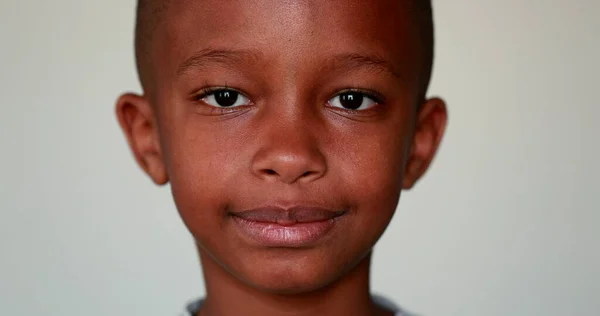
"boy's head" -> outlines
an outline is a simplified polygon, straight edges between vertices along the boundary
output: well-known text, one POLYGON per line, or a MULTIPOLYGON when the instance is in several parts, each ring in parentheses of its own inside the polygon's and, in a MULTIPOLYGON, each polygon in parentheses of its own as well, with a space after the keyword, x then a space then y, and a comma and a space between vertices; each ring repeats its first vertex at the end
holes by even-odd
POLYGON ((142 167, 157 184, 170 183, 178 210, 197 243, 206 266, 216 266, 243 283, 258 289, 280 293, 299 293, 321 288, 337 280, 366 258, 392 218, 402 189, 410 188, 425 173, 438 147, 446 122, 445 104, 439 99, 424 99, 431 71, 433 39, 430 2, 421 0, 388 0, 370 1, 352 0, 304 1, 142 0, 139 6, 136 40, 136 53, 144 95, 123 94, 117 105, 117 113, 135 156, 142 167))
MULTIPOLYGON (((152 53, 155 48, 153 41, 155 30, 164 19, 167 10, 172 0, 167 1, 155 0, 138 0, 136 19, 135 38, 135 52, 138 72, 143 88, 153 83, 153 66, 152 53)), ((433 20, 431 0, 392 0, 389 2, 397 2, 396 4, 403 5, 405 9, 410 10, 410 17, 415 25, 419 34, 418 38, 421 51, 421 58, 420 63, 422 68, 420 74, 421 87, 422 97, 424 98, 429 83, 433 62, 434 40, 433 20)))

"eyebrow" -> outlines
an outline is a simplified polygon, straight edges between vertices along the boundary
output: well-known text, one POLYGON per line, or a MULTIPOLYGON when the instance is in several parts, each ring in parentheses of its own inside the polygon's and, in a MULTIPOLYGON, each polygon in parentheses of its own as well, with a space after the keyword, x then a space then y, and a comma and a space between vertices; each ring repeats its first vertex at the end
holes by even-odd
POLYGON ((375 71, 386 73, 401 80, 401 73, 393 63, 385 58, 377 54, 349 53, 343 53, 329 58, 322 70, 323 71, 331 69, 342 69, 347 71, 358 68, 368 68, 375 71))
MULTIPOLYGON (((208 64, 215 63, 220 64, 226 67, 230 67, 248 63, 254 63, 261 59, 262 55, 259 51, 244 50, 218 49, 206 48, 195 53, 180 64, 177 71, 177 75, 182 75, 195 69, 206 67, 208 64)), ((323 72, 342 69, 348 71, 358 68, 367 68, 379 72, 383 72, 399 79, 401 78, 400 73, 395 65, 391 62, 377 54, 351 53, 342 53, 328 58, 320 70, 323 72)))
POLYGON ((208 49, 203 49, 195 53, 180 64, 177 71, 177 75, 182 75, 195 69, 205 67, 209 64, 213 63, 222 64, 223 66, 230 67, 233 65, 237 65, 247 63, 252 63, 258 61, 260 58, 260 53, 256 51, 246 50, 240 50, 218 49, 206 48, 208 49))

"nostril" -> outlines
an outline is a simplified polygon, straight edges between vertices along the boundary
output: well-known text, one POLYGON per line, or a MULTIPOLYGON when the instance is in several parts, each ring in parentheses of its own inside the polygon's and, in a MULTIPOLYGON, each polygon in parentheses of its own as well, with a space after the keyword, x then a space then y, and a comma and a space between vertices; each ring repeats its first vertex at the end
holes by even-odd
POLYGON ((312 174, 314 172, 308 171, 304 173, 304 175, 303 173, 301 177, 306 177, 312 174))
POLYGON ((266 169, 265 172, 266 174, 271 175, 275 175, 277 174, 274 170, 270 169, 266 169))

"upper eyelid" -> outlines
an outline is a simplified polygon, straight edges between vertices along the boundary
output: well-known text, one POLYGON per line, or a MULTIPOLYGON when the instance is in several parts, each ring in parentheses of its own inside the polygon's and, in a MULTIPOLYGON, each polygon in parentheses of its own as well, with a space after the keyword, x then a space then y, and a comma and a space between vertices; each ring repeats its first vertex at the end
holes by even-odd
POLYGON ((204 97, 215 94, 216 92, 225 90, 234 91, 239 94, 246 98, 250 99, 247 95, 247 94, 242 91, 238 90, 240 89, 233 88, 226 86, 218 86, 214 87, 208 87, 197 90, 196 92, 192 93, 192 97, 195 98, 204 97))
POLYGON ((381 103, 385 101, 385 100, 384 96, 379 93, 372 90, 367 89, 355 88, 347 88, 335 93, 333 97, 337 97, 345 93, 350 92, 354 92, 363 94, 374 101, 378 103, 381 103))

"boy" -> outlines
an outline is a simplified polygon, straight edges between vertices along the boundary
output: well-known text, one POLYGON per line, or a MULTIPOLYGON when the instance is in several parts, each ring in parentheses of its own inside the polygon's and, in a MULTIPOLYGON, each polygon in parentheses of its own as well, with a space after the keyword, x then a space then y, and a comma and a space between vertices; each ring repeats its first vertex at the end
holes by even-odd
POLYGON ((206 283, 206 298, 189 306, 190 314, 203 316, 272 315, 404 315, 400 310, 369 295, 369 270, 371 251, 393 216, 402 189, 409 189, 425 173, 441 141, 447 118, 444 101, 425 98, 431 71, 433 36, 430 2, 423 0, 237 0, 147 0, 139 2, 136 35, 137 64, 144 95, 124 94, 117 102, 117 116, 137 161, 156 184, 170 183, 177 209, 196 242, 206 283))

